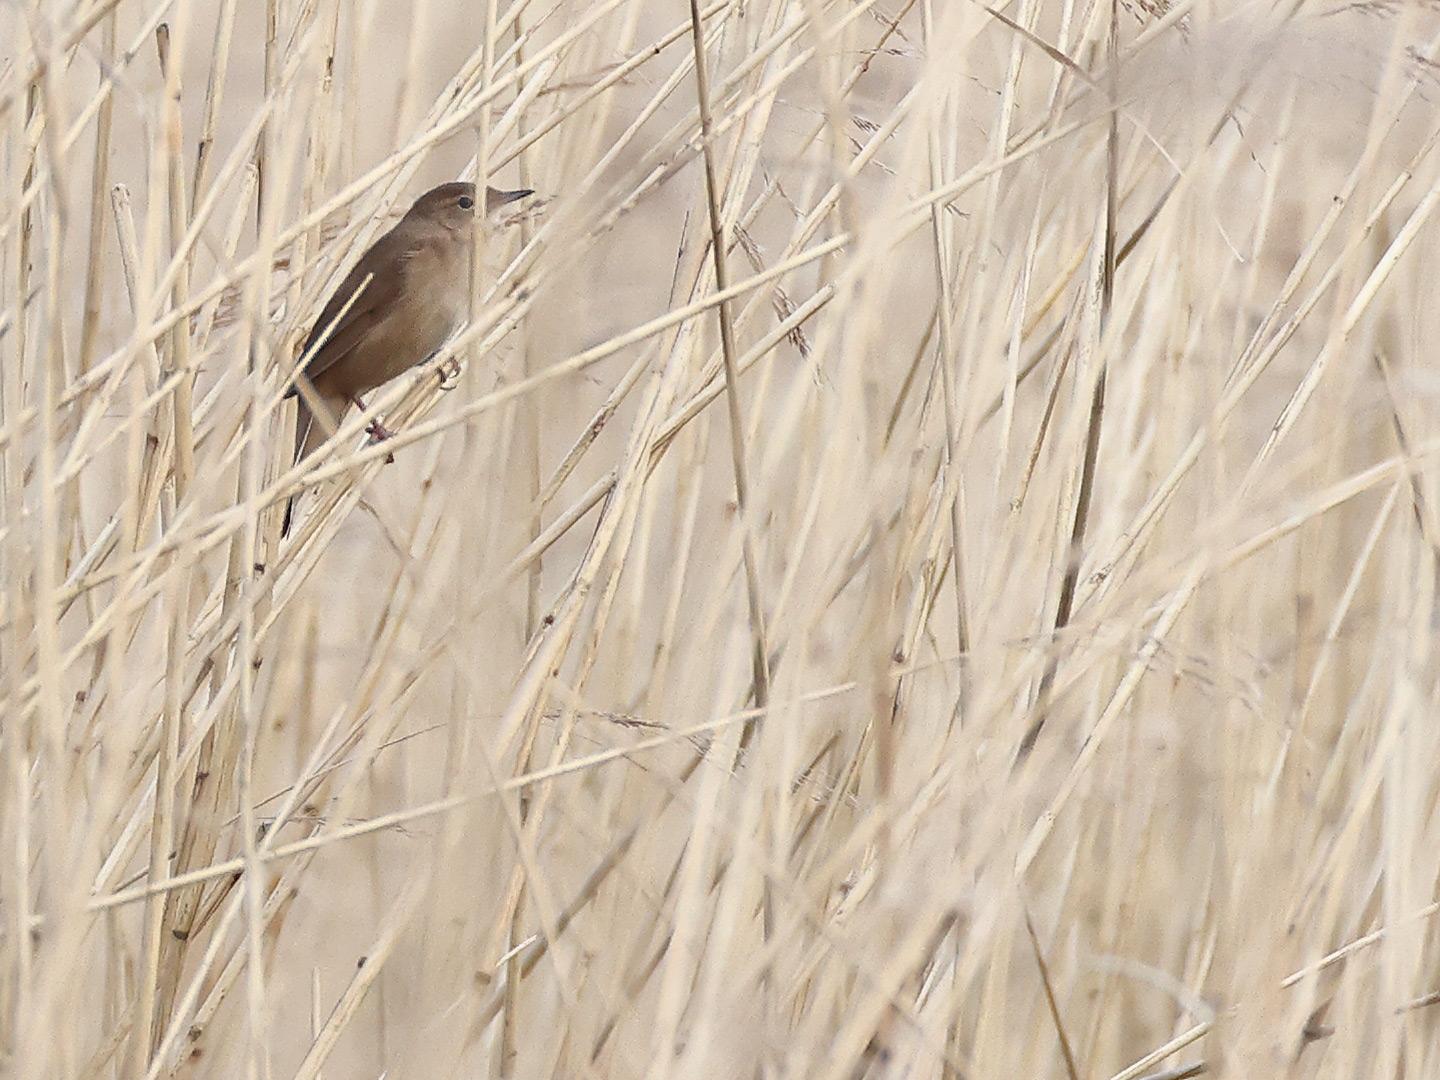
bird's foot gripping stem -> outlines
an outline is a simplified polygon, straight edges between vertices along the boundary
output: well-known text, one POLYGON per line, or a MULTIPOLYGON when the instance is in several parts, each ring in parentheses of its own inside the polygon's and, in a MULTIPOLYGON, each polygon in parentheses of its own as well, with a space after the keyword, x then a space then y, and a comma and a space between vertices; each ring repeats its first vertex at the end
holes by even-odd
MULTIPOLYGON (((369 445, 375 445, 393 437, 395 433, 386 427, 377 417, 364 429, 369 437, 369 445)), ((386 464, 394 463, 395 459, 393 452, 387 454, 385 460, 386 464)))
POLYGON ((462 370, 461 365, 458 359, 452 357, 439 364, 436 369, 439 377, 439 389, 449 392, 457 387, 462 370))

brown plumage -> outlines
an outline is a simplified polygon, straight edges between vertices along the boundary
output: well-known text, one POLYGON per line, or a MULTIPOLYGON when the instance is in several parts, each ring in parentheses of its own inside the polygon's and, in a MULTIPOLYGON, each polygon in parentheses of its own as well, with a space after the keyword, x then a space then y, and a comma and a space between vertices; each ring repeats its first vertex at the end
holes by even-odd
MULTIPOLYGON (((317 416, 302 394, 297 415, 295 461, 301 461, 334 432, 352 404, 363 408, 362 396, 434 355, 468 314, 472 220, 475 212, 475 185, 453 181, 424 193, 396 226, 375 242, 362 256, 326 304, 306 340, 301 356, 308 357, 295 379, 308 381, 323 409, 317 416)), ((532 193, 528 190, 504 191, 486 188, 485 214, 532 193)), ((290 532, 295 499, 292 495, 286 507, 282 536, 290 532)), ((384 438, 389 434, 377 421, 370 430, 373 437, 384 438)), ((286 396, 297 395, 293 385, 286 396)))

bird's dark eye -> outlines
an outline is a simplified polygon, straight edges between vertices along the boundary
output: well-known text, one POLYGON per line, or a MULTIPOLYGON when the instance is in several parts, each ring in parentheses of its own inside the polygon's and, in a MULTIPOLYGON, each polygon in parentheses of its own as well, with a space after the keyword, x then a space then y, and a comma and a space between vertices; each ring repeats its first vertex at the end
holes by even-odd
POLYGON ((462 209, 467 210, 473 209, 475 204, 473 198, 467 195, 461 195, 458 200, 458 204, 462 209))

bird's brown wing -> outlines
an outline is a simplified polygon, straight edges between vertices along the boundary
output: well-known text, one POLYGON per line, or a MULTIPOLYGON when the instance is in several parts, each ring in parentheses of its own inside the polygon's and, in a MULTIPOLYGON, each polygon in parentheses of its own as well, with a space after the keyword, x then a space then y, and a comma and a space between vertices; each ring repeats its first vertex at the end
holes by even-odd
MULTIPOLYGON (((308 335, 301 355, 310 357, 301 371, 313 380, 350 354, 373 330, 383 315, 398 299, 403 288, 403 266, 413 252, 391 232, 386 234, 369 249, 331 296, 308 335), (384 267, 388 272, 377 272, 384 267)), ((292 385, 285 396, 294 396, 296 389, 292 385)))

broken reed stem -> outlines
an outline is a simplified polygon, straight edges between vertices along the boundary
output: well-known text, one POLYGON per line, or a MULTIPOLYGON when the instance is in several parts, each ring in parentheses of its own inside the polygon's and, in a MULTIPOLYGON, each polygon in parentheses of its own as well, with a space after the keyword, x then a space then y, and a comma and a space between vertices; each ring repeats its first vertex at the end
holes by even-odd
MULTIPOLYGON (((717 304, 726 381, 726 397, 731 439, 731 453, 752 639, 752 692, 757 708, 766 709, 770 695, 769 659, 758 569, 753 536, 744 433, 737 381, 736 347, 729 299, 721 299, 717 304)), ((707 204, 711 229, 712 252, 717 293, 724 293, 729 289, 727 240, 714 162, 708 69, 698 0, 690 0, 691 25, 707 204)))

